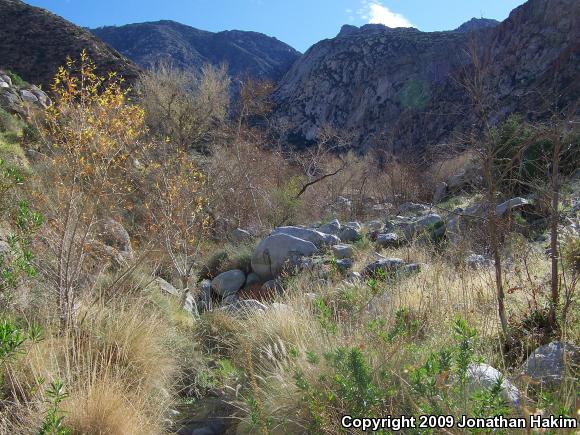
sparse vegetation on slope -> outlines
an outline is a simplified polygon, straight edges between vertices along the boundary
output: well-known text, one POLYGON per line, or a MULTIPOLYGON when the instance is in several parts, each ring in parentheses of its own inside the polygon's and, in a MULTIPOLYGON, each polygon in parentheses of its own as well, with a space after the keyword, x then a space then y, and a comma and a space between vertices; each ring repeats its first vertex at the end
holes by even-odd
POLYGON ((57 72, 50 106, 33 108, 28 116, 2 118, 5 132, 18 131, 10 141, 30 160, 26 169, 20 159, 0 162, 0 433, 86 434, 237 433, 359 433, 343 425, 343 417, 423 416, 522 417, 538 414, 577 418, 580 321, 578 306, 578 178, 564 156, 558 169, 553 164, 564 155, 577 155, 575 123, 522 123, 516 119, 479 131, 469 149, 428 164, 379 152, 361 156, 344 152, 350 135, 329 127, 320 132, 315 148, 294 151, 283 140, 284 126, 270 122, 272 84, 248 80, 233 104, 224 94, 228 80, 224 72, 208 67, 200 77, 181 76, 171 69, 151 73, 176 78, 175 87, 156 87, 155 75, 142 77, 140 100, 134 100, 122 79, 113 74, 102 77, 85 52, 57 72), (20 134, 32 123, 38 130, 38 137, 20 134), (430 200, 436 184, 440 195, 430 200))

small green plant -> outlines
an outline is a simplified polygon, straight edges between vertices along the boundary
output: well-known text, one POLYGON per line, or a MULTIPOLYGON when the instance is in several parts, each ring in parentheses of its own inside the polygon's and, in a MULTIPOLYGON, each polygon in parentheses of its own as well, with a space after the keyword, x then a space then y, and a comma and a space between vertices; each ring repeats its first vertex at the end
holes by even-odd
MULTIPOLYGON (((477 343, 477 332, 475 328, 470 327, 464 319, 458 318, 452 323, 453 344, 430 354, 422 365, 409 370, 409 382, 415 394, 414 399, 423 412, 449 414, 448 410, 455 410, 457 414, 465 414, 465 404, 470 403, 482 415, 488 412, 503 410, 503 404, 498 397, 497 390, 485 390, 478 392, 473 396, 469 396, 469 390, 467 386, 469 368, 471 364, 479 361, 475 351, 477 343)), ((490 416, 495 414, 488 414, 484 416, 490 416)))
POLYGON ((510 412, 510 407, 509 405, 502 395, 502 389, 503 379, 499 377, 494 384, 488 389, 477 391, 470 398, 473 404, 472 411, 473 416, 477 418, 478 417, 484 418, 497 415, 507 416, 510 412))
POLYGON ((365 233, 364 235, 363 233, 362 237, 357 240, 353 243, 353 246, 358 250, 364 251, 365 250, 369 249, 371 245, 371 242, 365 233))
MULTIPOLYGON (((358 348, 339 348, 334 351, 324 354, 324 361, 329 371, 312 381, 307 378, 302 370, 297 370, 294 376, 296 385, 301 393, 301 400, 310 414, 310 433, 320 433, 325 423, 330 422, 335 418, 330 413, 339 412, 343 415, 363 415, 368 416, 379 415, 381 406, 384 400, 385 394, 373 378, 371 369, 362 350, 358 348)), ((310 364, 318 365, 322 363, 317 355, 311 353, 308 359, 310 364)))
POLYGON ((5 110, 0 107, 0 133, 12 133, 16 132, 20 130, 20 124, 19 120, 5 110))
POLYGON ((28 85, 29 84, 16 73, 12 71, 7 71, 6 73, 11 80, 13 86, 19 87, 28 85))
POLYGON ((15 323, 8 319, 5 319, 0 322, 0 362, 4 362, 11 358, 18 353, 22 351, 22 346, 27 339, 26 333, 15 325, 15 323))
POLYGON ((9 289, 16 287, 19 277, 23 276, 27 276, 31 278, 35 277, 37 272, 33 262, 34 256, 32 250, 32 237, 38 230, 43 222, 43 216, 30 208, 30 204, 26 201, 20 201, 17 206, 16 215, 14 219, 15 225, 15 232, 9 236, 7 241, 8 249, 0 255, 0 292, 4 293, 9 289))
POLYGON ((314 301, 314 305, 317 311, 318 320, 323 328, 328 332, 332 334, 336 333, 337 329, 337 325, 333 317, 333 313, 331 308, 327 305, 323 298, 317 297, 314 301))
POLYGON ((25 344, 29 339, 33 344, 42 340, 42 331, 40 327, 36 325, 31 326, 27 332, 21 328, 12 320, 8 318, 5 318, 0 321, 0 386, 2 386, 3 382, 2 376, 3 372, 2 366, 10 362, 16 356, 23 353, 25 344))
POLYGON ((402 307, 395 314, 395 324, 389 329, 386 328, 386 321, 383 319, 372 319, 367 325, 367 330, 386 343, 392 343, 397 338, 415 335, 419 328, 419 321, 414 317, 412 312, 408 308, 402 307))
POLYGON ((383 283, 386 282, 389 277, 384 269, 380 268, 373 272, 374 273, 370 277, 365 280, 366 285, 368 286, 374 296, 381 293, 383 283))
POLYGON ((64 425, 64 416, 60 408, 60 404, 69 396, 64 387, 64 383, 60 380, 54 380, 46 392, 48 398, 47 401, 49 406, 41 427, 37 435, 67 435, 72 434, 72 431, 64 425))

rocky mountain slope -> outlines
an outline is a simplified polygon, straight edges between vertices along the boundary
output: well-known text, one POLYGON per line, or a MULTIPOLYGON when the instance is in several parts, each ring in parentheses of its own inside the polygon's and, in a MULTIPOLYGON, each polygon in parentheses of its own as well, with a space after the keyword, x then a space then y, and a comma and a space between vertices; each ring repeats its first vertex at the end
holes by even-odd
POLYGON ((82 49, 86 49, 89 55, 103 71, 117 71, 130 81, 138 75, 139 70, 137 66, 94 36, 90 32, 75 25, 62 18, 43 9, 31 6, 19 0, 0 0, 0 67, 17 73, 30 83, 41 84, 46 88, 60 65, 64 64, 67 56, 77 57, 82 49))
POLYGON ((172 21, 163 21, 104 27, 90 30, 98 37, 118 50, 125 56, 144 67, 149 67, 161 61, 166 61, 180 68, 198 68, 207 63, 218 65, 224 63, 228 65, 230 74, 235 77, 250 76, 278 81, 301 54, 290 46, 274 38, 260 33, 234 30, 215 33, 201 30, 172 21))
POLYGON ((306 143, 314 138, 321 125, 328 124, 351 132, 355 138, 354 146, 363 149, 380 147, 393 151, 421 149, 428 145, 453 140, 454 134, 466 130, 473 121, 468 97, 458 80, 471 64, 466 50, 470 44, 476 44, 487 61, 489 88, 499 119, 515 111, 536 117, 544 99, 565 104, 577 101, 579 96, 580 34, 580 3, 576 0, 530 0, 511 13, 507 20, 497 25, 490 21, 472 20, 454 31, 425 33, 411 28, 392 29, 381 25, 344 26, 335 38, 321 41, 309 49, 294 65, 280 84, 276 94, 278 105, 277 116, 290 124, 296 143, 306 143))

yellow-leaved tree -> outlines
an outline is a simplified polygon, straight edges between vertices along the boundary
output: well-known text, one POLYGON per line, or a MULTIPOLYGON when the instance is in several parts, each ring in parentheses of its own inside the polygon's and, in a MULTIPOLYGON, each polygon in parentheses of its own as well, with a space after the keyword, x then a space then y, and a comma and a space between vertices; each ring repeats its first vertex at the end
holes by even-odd
POLYGON ((146 227, 150 238, 154 238, 158 247, 170 261, 171 267, 179 279, 181 306, 185 303, 187 296, 190 291, 193 273, 203 240, 209 225, 209 216, 207 212, 208 202, 205 192, 205 177, 191 156, 170 142, 166 142, 163 157, 149 161, 146 169, 147 191, 145 202, 147 221, 146 227))
POLYGON ((122 78, 113 73, 103 77, 97 74, 95 65, 83 50, 79 60, 68 59, 66 65, 59 69, 52 84, 53 102, 47 109, 41 131, 44 144, 41 152, 44 157, 37 194, 48 221, 43 235, 47 243, 43 244, 49 251, 41 268, 57 293, 59 317, 63 326, 74 324, 76 307, 80 293, 91 288, 106 269, 108 263, 101 261, 89 261, 99 249, 99 237, 105 223, 128 207, 134 190, 134 177, 139 159, 147 145, 140 140, 145 132, 144 109, 128 100, 130 89, 125 86, 122 78))

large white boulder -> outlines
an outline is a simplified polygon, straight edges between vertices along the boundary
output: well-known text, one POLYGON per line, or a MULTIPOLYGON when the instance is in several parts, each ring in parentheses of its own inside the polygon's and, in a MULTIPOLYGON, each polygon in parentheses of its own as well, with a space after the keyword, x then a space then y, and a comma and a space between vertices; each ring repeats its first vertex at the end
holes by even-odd
POLYGON ((284 233, 274 233, 263 240, 259 243, 255 250, 251 260, 252 269, 264 282, 275 278, 289 265, 297 265, 301 257, 310 256, 318 252, 318 248, 312 242, 284 233))
POLYGON ((331 234, 326 234, 312 229, 294 226, 286 226, 275 228, 272 232, 272 234, 286 234, 312 243, 318 247, 327 246, 339 243, 339 239, 335 236, 331 234))
POLYGON ((468 387, 470 391, 490 389, 500 381, 501 381, 501 385, 502 397, 508 402, 514 405, 520 405, 522 399, 522 395, 518 388, 503 376, 502 373, 490 365, 482 363, 473 363, 468 366, 466 375, 468 383, 468 387))

